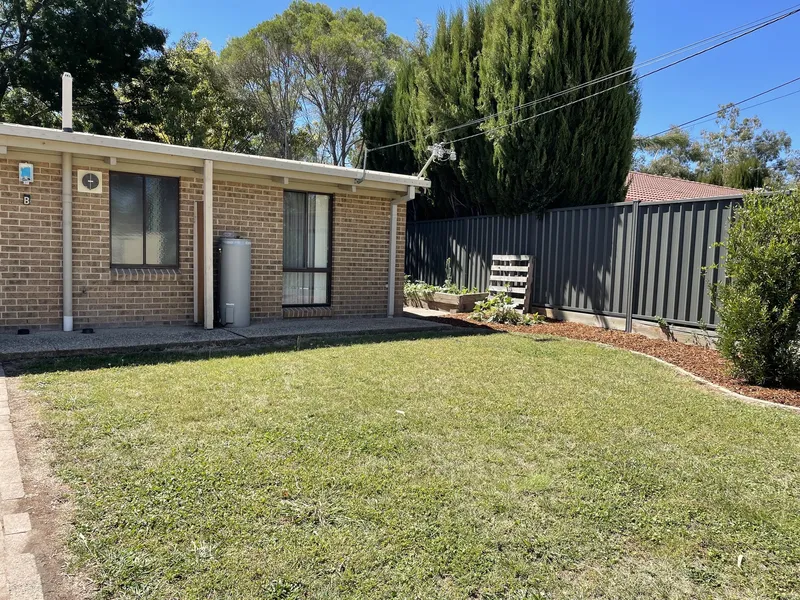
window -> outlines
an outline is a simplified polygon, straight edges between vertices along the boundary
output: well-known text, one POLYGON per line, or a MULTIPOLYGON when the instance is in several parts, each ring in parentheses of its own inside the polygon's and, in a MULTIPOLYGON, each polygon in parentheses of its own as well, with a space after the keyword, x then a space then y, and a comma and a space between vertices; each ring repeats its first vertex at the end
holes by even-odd
POLYGON ((111 266, 144 267, 178 267, 178 216, 179 178, 174 178, 111 172, 110 178, 111 266))
POLYGON ((328 305, 330 300, 332 205, 330 196, 286 191, 284 198, 283 261, 283 306, 303 306, 328 305))

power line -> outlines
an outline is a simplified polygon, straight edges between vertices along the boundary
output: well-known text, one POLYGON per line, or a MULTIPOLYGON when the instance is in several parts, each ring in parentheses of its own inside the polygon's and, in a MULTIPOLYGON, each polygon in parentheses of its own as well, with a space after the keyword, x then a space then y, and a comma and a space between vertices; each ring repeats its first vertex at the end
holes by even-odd
MULTIPOLYGON (((681 124, 673 126, 658 133, 643 137, 639 139, 650 139, 667 133, 675 129, 679 129, 694 124, 699 121, 718 114, 720 109, 716 110, 681 124)), ((729 107, 735 107, 763 96, 797 82, 800 81, 800 76, 779 85, 740 101, 727 105, 729 107)), ((798 93, 800 90, 779 97, 755 105, 748 108, 753 108, 784 97, 798 93)))
POLYGON ((722 42, 644 74, 640 76, 635 76, 631 80, 622 82, 584 97, 546 111, 503 125, 450 141, 447 143, 456 143, 505 129, 519 124, 557 111, 585 101, 618 88, 651 76, 715 49, 721 46, 732 42, 800 12, 800 9, 796 9, 791 12, 722 42))
MULTIPOLYGON (((640 76, 635 76, 629 80, 563 106, 565 108, 576 103, 650 76, 677 65, 739 39, 800 12, 800 4, 762 18, 671 51, 633 66, 595 79, 562 91, 483 117, 469 121, 459 125, 395 143, 368 149, 369 153, 414 142, 421 138, 433 137, 482 123, 501 115, 516 112, 535 105, 566 95, 629 73, 635 69, 653 64, 707 42, 736 33, 735 36, 640 76)), ((459 139, 452 142, 460 141, 507 127, 554 111, 550 110, 510 124, 459 139)))
MULTIPOLYGON (((749 106, 743 107, 742 106, 741 111, 748 111, 757 107, 795 95, 800 94, 800 89, 792 92, 749 106)), ((684 127, 687 129, 692 129, 699 125, 712 122, 718 119, 715 117, 705 119, 684 127)), ((649 138, 640 138, 644 140, 649 138)))

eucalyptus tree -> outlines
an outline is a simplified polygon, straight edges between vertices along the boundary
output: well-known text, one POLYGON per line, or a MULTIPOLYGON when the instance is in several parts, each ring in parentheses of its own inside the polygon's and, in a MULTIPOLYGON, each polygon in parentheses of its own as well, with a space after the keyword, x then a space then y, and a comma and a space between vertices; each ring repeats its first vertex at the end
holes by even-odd
POLYGON ((279 129, 274 134, 284 140, 284 156, 292 156, 291 146, 297 129, 306 145, 319 136, 318 159, 341 165, 350 162, 361 138, 361 117, 375 102, 389 80, 404 43, 400 38, 388 33, 383 19, 357 8, 334 11, 324 4, 294 0, 283 13, 257 26, 241 38, 232 40, 223 51, 222 57, 234 84, 245 102, 252 102, 262 113, 265 126, 272 124, 279 129))

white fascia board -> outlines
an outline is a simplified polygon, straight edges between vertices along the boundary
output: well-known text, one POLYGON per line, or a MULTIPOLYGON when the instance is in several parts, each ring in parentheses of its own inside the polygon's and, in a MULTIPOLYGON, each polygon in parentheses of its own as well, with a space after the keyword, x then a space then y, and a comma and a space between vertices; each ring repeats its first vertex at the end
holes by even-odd
MULTIPOLYGON (((130 151, 200 160, 213 160, 217 164, 244 165, 279 170, 283 172, 297 172, 299 176, 318 175, 353 180, 362 177, 363 173, 361 169, 275 158, 241 154, 237 153, 186 147, 160 143, 75 132, 64 132, 59 130, 5 123, 0 123, 0 136, 18 137, 37 140, 74 144, 79 146, 100 148, 110 150, 130 151)), ((388 184, 408 186, 429 189, 431 185, 429 180, 415 176, 403 175, 367 170, 365 180, 375 184, 388 184)))

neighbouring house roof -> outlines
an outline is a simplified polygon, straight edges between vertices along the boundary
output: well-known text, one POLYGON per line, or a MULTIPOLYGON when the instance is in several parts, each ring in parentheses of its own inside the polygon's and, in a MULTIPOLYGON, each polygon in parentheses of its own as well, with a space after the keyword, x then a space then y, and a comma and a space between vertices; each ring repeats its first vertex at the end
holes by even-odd
POLYGON ((628 189, 626 197, 627 201, 638 200, 644 202, 724 197, 742 197, 745 192, 739 189, 696 182, 670 177, 661 176, 637 172, 630 172, 627 181, 628 189))
POLYGON ((0 155, 8 146, 43 152, 71 152, 79 156, 114 158, 125 160, 154 162, 165 166, 202 167, 204 160, 213 160, 216 169, 256 177, 271 177, 277 180, 292 181, 316 181, 364 191, 377 190, 395 192, 404 190, 409 186, 427 189, 431 185, 429 180, 412 175, 404 175, 346 167, 196 148, 92 134, 5 123, 0 123, 0 155))

